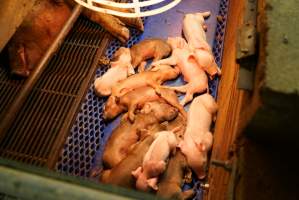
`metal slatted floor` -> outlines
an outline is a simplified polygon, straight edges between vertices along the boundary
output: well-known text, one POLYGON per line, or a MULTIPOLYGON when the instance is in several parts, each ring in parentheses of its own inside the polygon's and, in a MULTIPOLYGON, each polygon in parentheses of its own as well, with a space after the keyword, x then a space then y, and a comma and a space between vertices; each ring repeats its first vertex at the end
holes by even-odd
MULTIPOLYGON (((95 73, 96 66, 103 51, 106 47, 102 41, 107 39, 105 32, 100 26, 82 17, 77 20, 77 21, 60 48, 52 58, 42 75, 34 87, 10 129, 6 133, 2 133, 0 144, 0 156, 38 166, 51 166, 50 159, 53 164, 59 155, 54 158, 52 153, 62 146, 64 142, 59 140, 69 133, 69 128, 63 131, 66 120, 73 120, 68 118, 69 112, 78 100, 80 101, 84 95, 82 87, 87 87, 90 80, 87 80, 90 73, 95 73)), ((10 103, 21 89, 24 80, 15 80, 8 75, 8 70, 2 65, 0 68, 0 114, 5 113, 5 109, 10 103)))

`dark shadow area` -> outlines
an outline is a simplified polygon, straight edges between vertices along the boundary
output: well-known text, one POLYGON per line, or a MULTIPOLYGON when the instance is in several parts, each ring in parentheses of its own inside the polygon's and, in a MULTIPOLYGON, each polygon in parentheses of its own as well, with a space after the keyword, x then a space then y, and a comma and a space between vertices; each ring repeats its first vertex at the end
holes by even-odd
POLYGON ((285 143, 278 143, 269 145, 264 143, 257 142, 246 138, 239 152, 239 173, 240 175, 236 187, 236 194, 235 199, 240 200, 292 200, 299 199, 298 181, 299 173, 297 163, 298 154, 299 150, 298 146, 288 145, 285 143))

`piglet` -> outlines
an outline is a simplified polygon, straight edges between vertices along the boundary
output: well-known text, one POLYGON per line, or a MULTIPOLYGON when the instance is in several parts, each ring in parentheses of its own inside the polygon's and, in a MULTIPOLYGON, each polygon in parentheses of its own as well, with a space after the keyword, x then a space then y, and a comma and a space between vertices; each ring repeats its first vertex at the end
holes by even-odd
POLYGON ((166 102, 175 107, 180 111, 186 119, 186 113, 183 107, 179 103, 176 93, 173 90, 161 88, 159 91, 160 95, 157 94, 154 88, 147 86, 143 86, 145 87, 140 87, 135 89, 120 97, 117 102, 115 96, 110 96, 105 104, 103 116, 105 120, 110 120, 114 118, 119 114, 125 111, 128 111, 128 116, 130 121, 133 122, 135 117, 135 111, 143 106, 146 102, 155 101, 159 99, 164 99, 166 102))
POLYGON ((210 131, 210 126, 212 122, 212 119, 217 111, 218 106, 212 96, 206 93, 195 98, 191 104, 188 114, 187 121, 187 125, 183 141, 180 142, 179 146, 183 154, 186 156, 188 164, 194 171, 199 179, 205 178, 205 169, 207 161, 207 152, 212 148, 213 137, 210 131))
POLYGON ((95 93, 99 96, 108 96, 111 94, 111 90, 114 85, 118 82, 125 79, 129 76, 135 73, 135 72, 131 64, 131 60, 130 51, 128 48, 121 47, 115 52, 114 57, 115 61, 111 62, 111 67, 104 75, 100 77, 95 80, 94 85, 95 93))
POLYGON ((188 171, 188 167, 186 159, 184 155, 178 150, 175 155, 176 156, 171 157, 169 161, 168 166, 165 172, 161 177, 159 181, 157 195, 163 198, 168 199, 182 200, 189 199, 194 196, 195 193, 193 189, 190 189, 183 192, 181 188, 184 182, 184 178, 187 171, 188 171))
POLYGON ((162 83, 168 80, 171 80, 175 78, 179 75, 179 70, 168 65, 161 65, 157 67, 156 68, 149 71, 144 71, 133 75, 124 80, 120 81, 115 85, 112 88, 112 95, 116 97, 116 98, 120 98, 123 95, 139 87, 148 86, 155 88, 159 88, 162 83))
POLYGON ((132 59, 132 64, 134 68, 138 66, 138 70, 139 72, 144 70, 146 64, 146 60, 153 58, 153 61, 156 61, 168 56, 171 52, 171 48, 169 44, 164 40, 155 38, 150 38, 152 39, 146 39, 134 45, 130 48, 132 59))
POLYGON ((200 67, 204 69, 210 76, 212 79, 216 74, 220 75, 221 71, 217 65, 215 61, 214 57, 212 53, 211 48, 207 42, 205 33, 206 27, 204 19, 210 16, 210 12, 204 12, 202 13, 190 13, 185 15, 183 21, 183 32, 185 37, 188 42, 188 43, 193 50, 194 52, 195 58, 200 67))
POLYGON ((138 131, 142 129, 147 129, 150 127, 163 122, 172 120, 176 117, 178 113, 176 109, 167 103, 163 103, 158 101, 151 102, 147 102, 141 110, 136 116, 134 123, 132 123, 125 118, 123 118, 118 126, 113 130, 111 135, 106 143, 104 150, 102 159, 104 164, 106 168, 111 168, 118 164, 120 161, 126 157, 132 145, 133 145, 137 142, 139 138, 138 131))
POLYGON ((117 185, 129 188, 134 188, 135 186, 135 179, 132 175, 132 171, 136 170, 141 164, 142 166, 143 159, 153 141, 155 140, 154 136, 149 135, 144 137, 143 138, 143 139, 137 143, 134 147, 123 160, 114 167, 112 169, 106 170, 103 171, 100 176, 100 181, 103 183, 117 185))
POLYGON ((136 182, 136 188, 143 191, 149 191, 151 187, 152 189, 156 190, 158 189, 157 185, 158 177, 166 168, 166 159, 168 159, 170 153, 175 150, 177 145, 177 141, 176 137, 172 131, 163 131, 155 134, 155 139, 148 150, 144 157, 143 161, 142 166, 138 167, 135 171, 132 171, 133 176, 137 179, 136 182))
POLYGON ((187 84, 180 86, 174 87, 170 87, 164 86, 165 88, 169 88, 186 94, 184 98, 180 102, 183 106, 192 100, 195 93, 201 93, 208 90, 208 78, 203 69, 199 67, 189 47, 184 39, 180 37, 175 37, 173 38, 168 38, 168 42, 171 46, 173 50, 172 55, 168 58, 155 62, 151 65, 158 66, 162 64, 173 65, 177 65, 183 75, 184 79, 187 83, 187 84))

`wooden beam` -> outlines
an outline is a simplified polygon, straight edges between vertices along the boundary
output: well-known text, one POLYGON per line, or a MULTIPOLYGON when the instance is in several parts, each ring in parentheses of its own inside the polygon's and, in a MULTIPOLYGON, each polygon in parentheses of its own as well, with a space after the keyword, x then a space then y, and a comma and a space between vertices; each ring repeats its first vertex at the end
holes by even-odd
MULTIPOLYGON (((243 91, 237 89, 239 66, 236 62, 236 51, 237 29, 241 26, 244 6, 244 1, 236 0, 230 0, 228 18, 224 45, 224 49, 222 63, 222 76, 220 80, 217 100, 219 107, 214 134, 214 141, 211 160, 229 161, 232 157, 232 153, 234 149, 234 142, 237 136, 237 123, 242 105, 243 91)), ((209 170, 208 180, 210 187, 206 193, 205 191, 204 200, 218 200, 227 199, 228 195, 230 176, 230 172, 221 167, 213 165, 210 165, 209 170)))
MULTIPOLYGON (((222 66, 222 70, 223 74, 220 81, 218 93, 218 100, 219 108, 214 135, 214 144, 211 157, 211 160, 231 161, 232 162, 237 160, 238 148, 242 137, 242 133, 258 108, 260 107, 261 103, 259 92, 263 82, 264 76, 265 61, 266 53, 265 49, 266 43, 266 35, 267 31, 265 15, 265 0, 259 0, 258 3, 257 30, 259 37, 259 50, 258 63, 255 72, 253 92, 238 89, 237 84, 239 70, 239 66, 236 62, 236 51, 237 29, 241 26, 243 19, 244 0, 243 1, 235 0, 230 0, 228 20, 225 39, 222 66)), ((229 187, 235 187, 234 181, 231 176, 231 172, 227 171, 223 168, 211 165, 209 169, 209 174, 208 179, 210 186, 209 190, 205 193, 204 198, 206 200, 216 200, 227 199, 235 195, 228 192, 233 192, 234 188, 229 187)))

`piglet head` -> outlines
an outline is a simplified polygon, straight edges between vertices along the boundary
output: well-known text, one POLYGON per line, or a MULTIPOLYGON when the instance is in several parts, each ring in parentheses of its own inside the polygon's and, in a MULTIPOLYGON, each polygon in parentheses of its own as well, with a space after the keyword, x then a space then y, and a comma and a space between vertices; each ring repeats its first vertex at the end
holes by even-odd
POLYGON ((139 167, 134 171, 132 171, 132 175, 136 178, 136 187, 138 190, 145 191, 149 191, 150 189, 149 187, 147 178, 142 168, 143 167, 139 167))
POLYGON ((209 94, 208 93, 201 95, 200 98, 201 101, 204 106, 208 112, 212 115, 216 114, 217 110, 218 110, 218 106, 216 102, 212 96, 209 94))
POLYGON ((112 119, 122 112, 123 112, 125 108, 119 104, 118 103, 115 96, 110 96, 107 101, 104 107, 104 109, 103 116, 105 120, 109 120, 112 119))
POLYGON ((170 105, 169 104, 156 101, 152 102, 149 102, 145 103, 145 104, 140 112, 146 114, 152 112, 157 120, 160 122, 166 121, 170 121, 174 119, 178 114, 178 110, 170 105))
POLYGON ((205 19, 209 17, 211 13, 209 12, 211 11, 206 11, 208 12, 203 12, 195 13, 196 19, 201 24, 203 29, 206 31, 207 29, 207 27, 205 23, 205 19))

